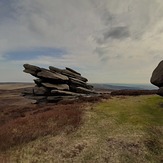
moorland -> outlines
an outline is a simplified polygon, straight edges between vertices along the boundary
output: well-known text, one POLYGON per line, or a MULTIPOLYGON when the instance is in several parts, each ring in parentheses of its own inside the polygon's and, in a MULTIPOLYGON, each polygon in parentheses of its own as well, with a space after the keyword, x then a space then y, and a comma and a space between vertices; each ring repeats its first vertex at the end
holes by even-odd
POLYGON ((62 102, 56 104, 52 103, 32 104, 30 99, 22 97, 21 93, 24 88, 33 86, 30 84, 1 84, 0 89, 0 162, 4 163, 13 162, 27 162, 31 163, 42 162, 74 162, 81 163, 104 162, 115 163, 119 162, 126 163, 138 163, 136 162, 146 163, 150 162, 155 163, 163 162, 163 118, 163 98, 153 93, 145 94, 128 95, 118 94, 113 96, 108 94, 100 98, 81 99, 77 101, 66 102, 62 103, 62 102))

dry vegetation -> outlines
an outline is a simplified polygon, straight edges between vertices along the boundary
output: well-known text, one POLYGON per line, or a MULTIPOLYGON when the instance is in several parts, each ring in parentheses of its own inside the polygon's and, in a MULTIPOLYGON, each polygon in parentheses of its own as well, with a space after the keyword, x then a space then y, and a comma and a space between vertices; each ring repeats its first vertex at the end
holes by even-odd
POLYGON ((163 118, 163 99, 160 97, 155 95, 143 96, 118 96, 103 100, 98 103, 95 103, 100 100, 97 98, 82 99, 79 101, 69 103, 67 102, 62 103, 56 105, 52 104, 43 104, 37 105, 31 104, 29 100, 18 95, 22 90, 6 91, 2 90, 0 94, 0 99, 2 100, 0 108, 1 109, 0 116, 0 162, 9 163, 25 162, 30 163, 54 162, 59 163, 64 162, 69 163, 73 162, 80 163, 92 163, 96 162, 99 163, 103 162, 116 163, 139 163, 137 162, 146 163, 159 163, 163 162, 163 118))
POLYGON ((157 91, 159 90, 115 90, 117 91, 112 91, 111 94, 113 96, 117 96, 121 95, 126 96, 133 96, 144 95, 148 95, 157 94, 157 91))
POLYGON ((0 90, 0 98, 2 101, 0 104, 0 145, 0 151, 4 151, 14 146, 20 145, 34 140, 40 137, 45 136, 50 134, 55 135, 59 133, 60 131, 69 129, 66 131, 75 129, 79 125, 81 121, 82 109, 82 103, 66 104, 68 105, 60 104, 57 105, 53 104, 43 104, 37 105, 31 104, 30 100, 25 99, 19 95, 21 90, 9 91, 4 91, 0 90))

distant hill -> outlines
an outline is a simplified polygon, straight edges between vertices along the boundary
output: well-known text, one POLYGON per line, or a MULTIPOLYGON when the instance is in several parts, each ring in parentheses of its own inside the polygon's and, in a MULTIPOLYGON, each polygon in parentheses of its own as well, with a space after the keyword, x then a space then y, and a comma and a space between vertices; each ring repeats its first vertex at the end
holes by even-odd
POLYGON ((95 89, 110 90, 110 91, 113 90, 126 90, 124 89, 133 90, 149 90, 156 89, 158 88, 154 86, 149 84, 116 84, 112 83, 114 84, 110 83, 112 84, 107 84, 93 83, 94 84, 90 83, 94 86, 95 89))

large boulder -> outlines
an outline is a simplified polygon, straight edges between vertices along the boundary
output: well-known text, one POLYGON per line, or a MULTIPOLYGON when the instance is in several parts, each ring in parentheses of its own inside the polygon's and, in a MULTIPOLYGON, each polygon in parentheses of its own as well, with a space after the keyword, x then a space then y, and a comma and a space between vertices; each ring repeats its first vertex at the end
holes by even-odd
POLYGON ((159 87, 163 87, 163 60, 162 60, 155 69, 152 74, 152 76, 150 80, 150 82, 154 85, 159 87))
POLYGON ((163 96, 163 87, 160 87, 157 93, 158 95, 163 96))

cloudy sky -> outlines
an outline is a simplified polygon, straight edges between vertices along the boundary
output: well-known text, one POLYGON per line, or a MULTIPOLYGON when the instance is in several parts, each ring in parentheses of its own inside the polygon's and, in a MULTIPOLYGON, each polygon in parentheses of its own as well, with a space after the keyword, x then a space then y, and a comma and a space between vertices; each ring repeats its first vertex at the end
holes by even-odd
POLYGON ((92 82, 109 83, 149 83, 149 79, 153 70, 156 66, 163 58, 163 0, 0 0, 0 82, 25 81, 32 81, 33 77, 28 74, 23 73, 23 63, 34 64, 45 68, 51 65, 61 68, 68 67, 74 68, 80 72, 92 82))

